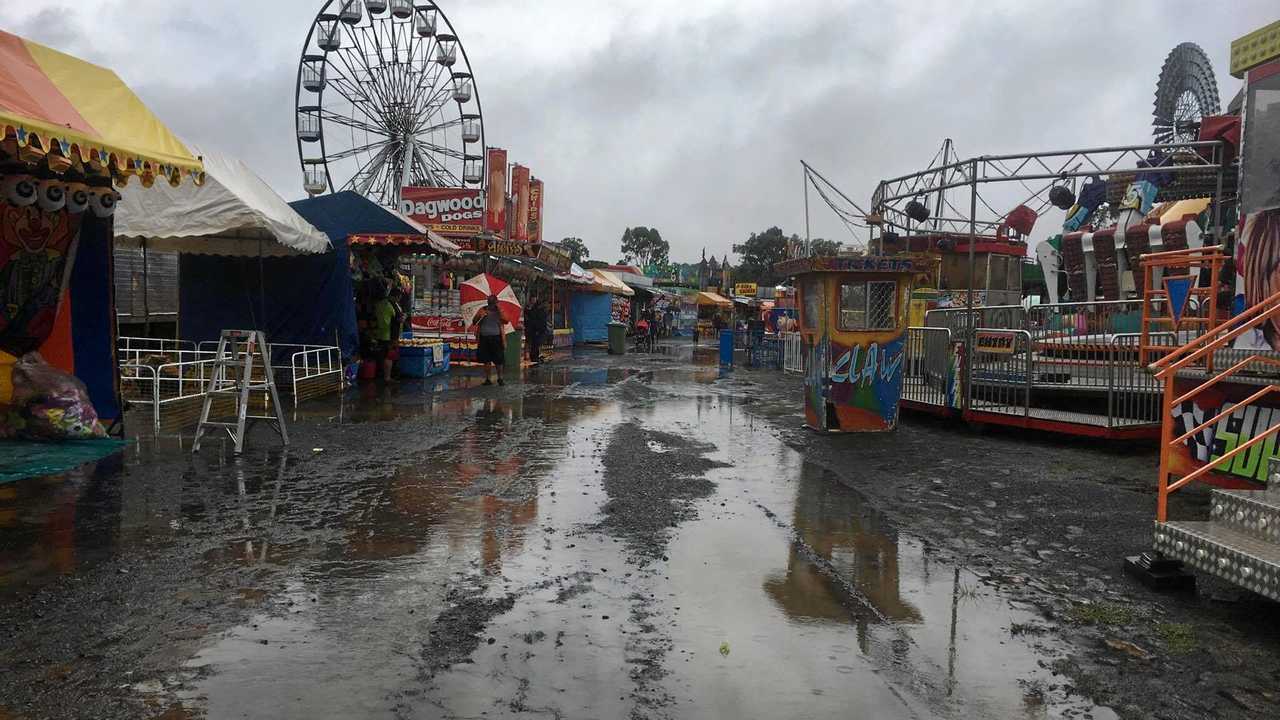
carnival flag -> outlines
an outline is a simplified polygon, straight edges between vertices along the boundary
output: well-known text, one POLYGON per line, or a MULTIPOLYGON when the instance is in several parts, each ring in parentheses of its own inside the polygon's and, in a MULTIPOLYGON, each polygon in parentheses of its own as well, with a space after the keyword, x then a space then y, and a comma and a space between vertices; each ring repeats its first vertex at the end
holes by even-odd
POLYGON ((1187 307, 1194 279, 1191 275, 1164 277, 1164 283, 1169 304, 1170 315, 1176 325, 1180 323, 1187 307))

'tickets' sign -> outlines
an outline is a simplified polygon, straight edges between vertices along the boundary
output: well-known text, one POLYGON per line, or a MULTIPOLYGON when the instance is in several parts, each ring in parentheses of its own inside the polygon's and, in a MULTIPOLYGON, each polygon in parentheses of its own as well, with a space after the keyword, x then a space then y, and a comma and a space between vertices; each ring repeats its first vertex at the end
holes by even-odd
POLYGON ((490 147, 488 151, 488 176, 487 197, 484 229, 495 233, 506 234, 507 155, 506 149, 490 147))
POLYGON ((407 187, 402 189, 401 213, 442 235, 455 235, 470 236, 480 232, 483 225, 486 204, 483 192, 479 189, 449 188, 407 187))

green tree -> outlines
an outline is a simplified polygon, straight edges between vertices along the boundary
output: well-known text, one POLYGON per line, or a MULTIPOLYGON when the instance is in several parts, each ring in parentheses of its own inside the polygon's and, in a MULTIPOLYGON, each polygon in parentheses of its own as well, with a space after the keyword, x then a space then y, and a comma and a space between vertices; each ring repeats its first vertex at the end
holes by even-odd
POLYGON ((565 237, 559 244, 561 249, 570 255, 574 263, 580 264, 591 255, 589 249, 581 238, 575 237, 565 237))
POLYGON ((830 256, 834 256, 838 254, 842 247, 842 243, 836 241, 818 238, 810 241, 810 254, 815 257, 830 256))
POLYGON ((763 285, 774 285, 779 279, 772 266, 786 259, 788 242, 798 242, 798 236, 787 237, 781 229, 775 226, 761 233, 753 233, 745 243, 734 245, 732 250, 742 259, 735 271, 736 282, 753 282, 763 285))
POLYGON ((621 251, 625 260, 643 268, 657 264, 664 264, 668 260, 670 248, 668 242, 663 239, 658 229, 640 226, 633 228, 627 228, 624 232, 621 239, 621 251))

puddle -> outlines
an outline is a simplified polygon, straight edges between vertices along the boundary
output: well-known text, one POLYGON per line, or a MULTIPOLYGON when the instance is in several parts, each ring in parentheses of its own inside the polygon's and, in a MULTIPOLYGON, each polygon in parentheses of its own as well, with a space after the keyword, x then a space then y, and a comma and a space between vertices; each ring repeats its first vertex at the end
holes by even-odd
MULTIPOLYGON (((199 581, 185 588, 154 577, 160 595, 219 607, 230 622, 171 636, 173 665, 155 677, 133 676, 128 683, 166 707, 204 718, 420 718, 543 715, 555 717, 1063 717, 1086 710, 1100 720, 1114 715, 1061 695, 1042 665, 1062 651, 1045 638, 1013 635, 1013 625, 1037 621, 915 539, 901 534, 860 496, 788 448, 735 398, 707 387, 719 374, 706 366, 666 372, 616 368, 536 368, 525 381, 494 392, 468 389, 470 380, 356 392, 350 403, 306 406, 299 417, 360 441, 358 447, 326 446, 321 454, 267 452, 237 460, 215 452, 196 461, 173 460, 168 478, 145 477, 147 454, 162 451, 144 444, 116 464, 0 491, 0 542, 19 551, 0 560, 0 586, 35 588, 48 576, 82 573, 104 559, 195 546, 199 581), (642 551, 632 538, 607 534, 604 512, 611 500, 603 459, 619 426, 630 423, 650 432, 626 451, 655 464, 701 461, 714 488, 685 502, 696 513, 642 551), (412 434, 375 423, 414 423, 412 434)), ((711 347, 693 350, 695 360, 716 356, 711 347)))

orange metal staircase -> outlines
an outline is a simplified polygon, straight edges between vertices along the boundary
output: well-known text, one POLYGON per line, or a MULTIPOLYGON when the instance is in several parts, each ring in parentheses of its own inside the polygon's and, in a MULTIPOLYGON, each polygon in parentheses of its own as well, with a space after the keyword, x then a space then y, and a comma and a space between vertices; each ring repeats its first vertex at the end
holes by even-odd
MULTIPOLYGON (((1265 489, 1247 490, 1214 489, 1209 521, 1169 521, 1168 496, 1228 464, 1236 457, 1250 451, 1280 431, 1280 424, 1273 425, 1219 457, 1174 479, 1176 456, 1186 441, 1280 390, 1280 359, 1270 354, 1253 353, 1217 372, 1214 359, 1241 336, 1280 317, 1280 292, 1238 315, 1215 325, 1197 321, 1198 325, 1209 328, 1175 349, 1148 343, 1148 330, 1160 324, 1144 320, 1142 349, 1144 361, 1159 354, 1148 366, 1163 386, 1163 420, 1154 549, 1189 566, 1280 601, 1280 463, 1271 459, 1265 489), (1249 384, 1262 387, 1238 402, 1182 433, 1175 429, 1175 410, 1225 382, 1240 381, 1247 370, 1249 384)), ((1168 271, 1180 263, 1192 271, 1205 267, 1212 269, 1210 285, 1202 289, 1208 296, 1209 313, 1203 319, 1216 319, 1217 277, 1222 257, 1217 248, 1204 248, 1197 251, 1178 251, 1151 256, 1154 262, 1146 269, 1148 306, 1156 307, 1169 301, 1168 292, 1153 291, 1153 269, 1163 267, 1168 271)), ((1182 332, 1183 322, 1172 320, 1172 333, 1182 332)))

